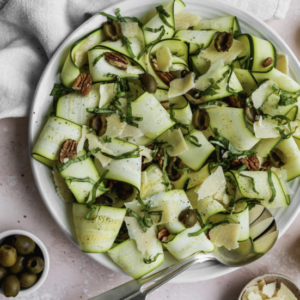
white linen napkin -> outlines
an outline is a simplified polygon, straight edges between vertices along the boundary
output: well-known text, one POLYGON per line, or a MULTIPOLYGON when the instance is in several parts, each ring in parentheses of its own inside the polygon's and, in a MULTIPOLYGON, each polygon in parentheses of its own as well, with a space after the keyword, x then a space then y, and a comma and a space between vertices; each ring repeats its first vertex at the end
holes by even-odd
MULTIPOLYGON (((36 86, 41 74, 49 59, 57 48, 66 37, 83 22, 92 15, 100 11, 106 7, 114 3, 121 2, 118 0, 0 0, 0 118, 13 117, 22 117, 28 115, 31 102, 36 86)), ((228 3, 241 8, 264 20, 274 18, 284 18, 289 6, 290 0, 222 0, 228 3)))

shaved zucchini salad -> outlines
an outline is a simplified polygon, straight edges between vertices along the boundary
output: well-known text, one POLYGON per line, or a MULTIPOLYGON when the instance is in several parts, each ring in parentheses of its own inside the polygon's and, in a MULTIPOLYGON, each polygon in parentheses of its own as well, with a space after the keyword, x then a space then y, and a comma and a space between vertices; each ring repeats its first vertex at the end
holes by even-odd
POLYGON ((94 253, 107 252, 111 259, 136 280, 163 264, 166 250, 179 261, 199 252, 213 252, 217 247, 239 252, 240 243, 249 243, 248 250, 243 255, 264 254, 277 239, 278 231, 262 236, 272 225, 273 218, 268 218, 260 223, 255 222, 266 208, 288 207, 290 200, 286 182, 300 176, 300 167, 299 84, 288 75, 288 57, 278 52, 270 41, 242 32, 237 18, 232 16, 209 20, 200 19, 198 15, 184 11, 186 5, 180 0, 175 0, 165 5, 157 6, 151 19, 124 16, 118 8, 114 16, 101 12, 108 20, 72 45, 60 74, 60 83, 55 83, 51 94, 54 99, 54 111, 49 117, 32 151, 33 158, 53 169, 56 190, 62 200, 71 203, 78 242, 83 252, 94 253))

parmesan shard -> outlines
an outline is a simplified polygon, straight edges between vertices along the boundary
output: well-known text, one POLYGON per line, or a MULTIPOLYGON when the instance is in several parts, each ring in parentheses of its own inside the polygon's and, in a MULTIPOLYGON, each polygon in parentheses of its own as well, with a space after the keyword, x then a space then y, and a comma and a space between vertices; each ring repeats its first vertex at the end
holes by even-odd
POLYGON ((242 300, 248 300, 248 298, 249 294, 254 293, 254 294, 258 294, 258 295, 260 294, 259 287, 255 285, 256 286, 252 286, 248 287, 242 297, 242 300))
POLYGON ((163 47, 157 50, 156 55, 157 65, 159 70, 165 72, 169 72, 169 69, 172 65, 172 54, 170 50, 167 46, 163 46, 163 47))
POLYGON ((116 87, 115 83, 107 83, 109 84, 104 84, 100 85, 100 97, 99 108, 100 108, 110 103, 111 101, 115 96, 117 94, 116 87))
POLYGON ((126 72, 130 74, 143 74, 144 72, 144 71, 141 67, 137 66, 127 66, 126 72))
POLYGON ((82 125, 81 137, 79 141, 78 140, 77 149, 77 153, 78 153, 83 150, 84 144, 87 138, 87 134, 88 134, 91 132, 87 129, 89 128, 85 125, 82 125))
POLYGON ((277 69, 281 72, 287 75, 289 75, 289 65, 288 56, 284 54, 278 53, 277 51, 276 55, 277 59, 276 64, 276 69, 277 69))
POLYGON ((248 300, 263 300, 261 296, 261 295, 253 293, 252 291, 248 296, 248 300))
POLYGON ((183 95, 196 86, 194 81, 195 77, 195 74, 192 72, 188 74, 183 78, 179 78, 175 79, 170 82, 170 88, 168 92, 168 96, 169 98, 176 97, 182 95, 183 95))
POLYGON ((140 150, 141 148, 140 155, 144 157, 145 157, 143 162, 146 163, 151 162, 153 159, 151 154, 152 150, 147 148, 144 146, 139 146, 140 150))
POLYGON ((53 170, 53 174, 56 191, 56 192, 62 201, 67 203, 71 203, 74 201, 74 197, 70 189, 56 167, 54 167, 53 170))
POLYGON ((274 293, 275 294, 276 287, 276 283, 274 282, 275 283, 270 283, 263 286, 262 293, 270 298, 273 297, 274 293))
POLYGON ((216 246, 219 247, 223 246, 229 250, 237 249, 239 247, 238 240, 239 232, 240 228, 239 224, 225 224, 217 226, 210 230, 209 234, 211 242, 216 246))
POLYGON ((199 77, 198 78, 195 82, 195 87, 200 90, 203 91, 210 87, 211 85, 211 83, 209 79, 214 79, 215 81, 219 80, 222 76, 222 74, 221 70, 224 65, 224 61, 221 59, 220 59, 213 63, 212 63, 208 71, 203 75, 199 77))
POLYGON ((128 38, 132 38, 137 37, 139 36, 140 30, 137 22, 122 22, 118 23, 120 24, 122 32, 122 34, 128 38))
POLYGON ((195 188, 195 191, 198 195, 198 200, 204 199, 204 198, 208 197, 212 197, 225 188, 226 188, 226 180, 221 166, 219 166, 214 173, 212 173, 209 177, 204 180, 202 184, 197 187, 199 188, 195 188))
POLYGON ((143 136, 143 134, 142 130, 134 126, 127 124, 126 125, 120 137, 123 138, 127 138, 129 137, 134 138, 138 138, 143 136))
POLYGON ((128 232, 130 238, 135 240, 137 245, 138 250, 144 255, 147 257, 154 255, 156 255, 157 243, 160 243, 159 242, 156 236, 155 226, 151 226, 149 229, 148 227, 146 232, 145 233, 142 229, 136 218, 132 217, 125 217, 125 222, 127 226, 128 232))
POLYGON ((198 24, 200 20, 200 16, 196 14, 192 13, 177 13, 179 14, 175 14, 175 30, 187 29, 190 27, 192 27, 198 24))
MULTIPOLYGON (((167 151, 170 156, 177 156, 188 150, 188 147, 181 131, 181 129, 169 129, 158 138, 158 141, 162 141, 166 142, 174 148, 168 148, 167 151)), ((165 146, 164 144, 163 147, 165 146)))
POLYGON ((286 300, 297 300, 297 299, 293 293, 292 293, 290 289, 288 289, 286 285, 284 285, 281 281, 281 286, 276 296, 280 298, 280 297, 286 300))
MULTIPOLYGON (((268 80, 262 84, 252 93, 251 97, 253 104, 253 105, 256 109, 260 108, 267 99, 268 97, 273 91, 272 87, 274 83, 272 80, 268 80)), ((279 102, 279 97, 278 100, 279 102)))
POLYGON ((127 125, 126 122, 121 122, 120 117, 118 114, 112 114, 106 118, 107 120, 107 129, 103 137, 104 138, 107 136, 111 138, 113 138, 120 137, 122 134, 126 125, 127 125))

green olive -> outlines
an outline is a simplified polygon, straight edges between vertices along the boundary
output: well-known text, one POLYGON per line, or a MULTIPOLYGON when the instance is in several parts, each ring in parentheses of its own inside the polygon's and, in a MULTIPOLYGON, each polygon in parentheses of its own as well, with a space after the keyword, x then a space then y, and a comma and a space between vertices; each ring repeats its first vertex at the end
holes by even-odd
POLYGON ((131 196, 134 191, 134 190, 133 186, 127 183, 122 182, 118 182, 115 186, 116 193, 117 195, 121 200, 125 200, 131 196))
POLYGON ((111 206, 113 204, 113 200, 109 197, 106 195, 102 195, 96 198, 96 202, 94 203, 99 204, 111 206))
POLYGON ((37 274, 43 271, 44 267, 44 262, 42 258, 35 256, 30 258, 29 258, 26 264, 27 270, 31 273, 37 274))
POLYGON ((171 181, 176 181, 180 179, 182 177, 183 173, 184 172, 178 171, 178 169, 182 169, 184 167, 183 163, 180 158, 176 157, 168 157, 168 160, 166 168, 166 172, 168 176, 171 181))
POLYGON ((16 262, 17 258, 17 252, 15 248, 9 245, 3 245, 0 249, 0 265, 2 265, 4 267, 9 267, 13 266, 16 262))
POLYGON ((157 87, 157 83, 155 79, 152 75, 147 73, 142 73, 144 74, 140 74, 139 76, 143 89, 147 92, 152 94, 156 92, 157 87))
POLYGON ((185 95, 187 99, 191 104, 196 105, 203 103, 205 100, 206 96, 201 96, 201 91, 195 88, 193 88, 185 94, 185 95))
POLYGON ((7 297, 16 297, 18 294, 20 290, 20 282, 18 278, 14 275, 7 275, 3 281, 2 286, 3 294, 7 297))
POLYGON ((272 166, 276 168, 280 168, 286 164, 287 162, 287 158, 283 151, 282 151, 277 148, 273 150, 269 153, 268 160, 272 166))
POLYGON ((113 22, 105 22, 103 25, 103 31, 105 36, 108 40, 115 41, 121 38, 122 34, 121 28, 119 22, 113 20, 113 22))
POLYGON ((36 246, 33 240, 26 236, 20 235, 13 237, 12 246, 17 250, 18 254, 23 255, 27 255, 31 253, 35 250, 35 246, 36 246))
POLYGON ((90 119, 89 126, 89 127, 96 131, 96 133, 99 137, 100 136, 104 135, 107 129, 107 121, 105 116, 101 114, 96 114, 90 119))
POLYGON ((259 116, 261 114, 260 111, 252 106, 251 108, 247 106, 245 109, 245 111, 246 117, 247 117, 249 121, 254 122, 256 121, 256 116, 259 116))
POLYGON ((202 131, 207 129, 209 127, 210 123, 210 119, 209 114, 205 111, 207 110, 199 109, 193 113, 192 122, 193 125, 195 129, 202 131))
POLYGON ((10 273, 17 274, 23 271, 25 267, 25 257, 23 256, 19 256, 18 254, 16 262, 13 266, 9 268, 10 273))
POLYGON ((197 220, 197 216, 196 212, 192 209, 184 209, 180 214, 178 218, 181 223, 187 228, 191 228, 192 227, 196 224, 197 220))
POLYGON ((232 33, 224 32, 220 32, 215 39, 214 44, 217 51, 220 52, 228 51, 231 47, 233 43, 233 37, 232 33))
POLYGON ((32 286, 36 283, 38 276, 37 278, 37 274, 26 272, 25 272, 21 274, 20 279, 20 284, 22 288, 28 288, 32 286))
POLYGON ((0 281, 7 275, 7 271, 4 267, 0 266, 0 281))

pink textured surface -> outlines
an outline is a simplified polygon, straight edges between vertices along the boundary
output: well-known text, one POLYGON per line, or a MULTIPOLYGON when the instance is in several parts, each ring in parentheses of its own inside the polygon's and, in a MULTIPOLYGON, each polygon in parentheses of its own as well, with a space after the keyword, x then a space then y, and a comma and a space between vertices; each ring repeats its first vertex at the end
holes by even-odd
MULTIPOLYGON (((49 277, 43 286, 35 293, 27 297, 19 298, 25 300, 38 300, 87 299, 123 283, 129 280, 129 277, 113 272, 95 262, 77 249, 61 231, 52 219, 45 207, 37 191, 30 168, 27 137, 28 118, 0 120, 0 219, 0 231, 17 228, 30 231, 42 239, 49 251, 51 262, 49 277)), ((188 284, 169 284, 159 289, 148 298, 154 300, 170 299, 209 300, 232 300, 237 298, 243 286, 254 277, 265 273, 280 272, 295 280, 298 285, 300 284, 300 234, 298 229, 300 225, 300 220, 298 217, 273 250, 258 262, 222 277, 207 281, 188 284)), ((292 0, 286 20, 273 20, 267 22, 286 42, 300 60, 300 0, 292 0)))

